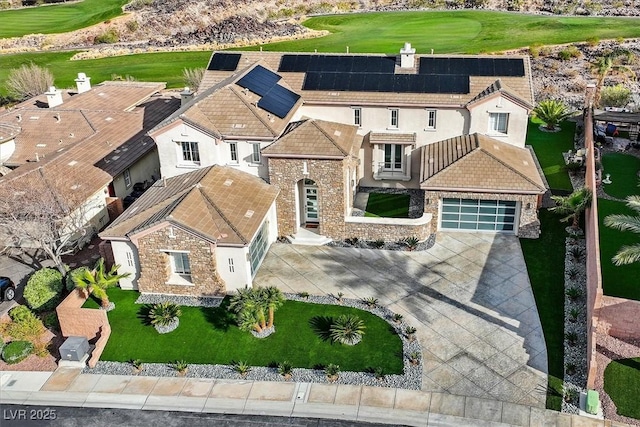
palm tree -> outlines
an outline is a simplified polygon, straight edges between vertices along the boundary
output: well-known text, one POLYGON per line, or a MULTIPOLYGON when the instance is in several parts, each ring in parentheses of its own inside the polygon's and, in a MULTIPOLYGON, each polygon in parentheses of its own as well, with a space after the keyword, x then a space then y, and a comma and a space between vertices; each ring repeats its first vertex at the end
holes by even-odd
POLYGON ((247 287, 237 290, 236 294, 232 296, 229 309, 236 313, 239 327, 244 330, 254 330, 259 333, 266 327, 265 306, 263 291, 261 288, 250 288, 247 287))
POLYGON ((131 273, 118 274, 117 271, 121 265, 113 265, 109 271, 106 271, 103 258, 99 258, 93 270, 83 269, 79 269, 72 272, 72 279, 78 289, 83 289, 87 294, 92 294, 101 300, 101 304, 104 309, 109 308, 110 302, 106 290, 118 284, 119 280, 123 278, 129 277, 131 273))
POLYGON ((548 210, 558 213, 562 215, 567 215, 560 221, 567 222, 572 219, 572 227, 578 230, 580 215, 591 205, 592 193, 589 188, 583 187, 566 196, 551 196, 556 205, 548 210))
POLYGON ((600 101, 600 94, 606 78, 610 73, 615 72, 622 75, 629 76, 633 79, 635 79, 635 72, 628 66, 622 62, 631 62, 633 59, 633 54, 628 51, 617 51, 598 58, 595 62, 591 64, 591 70, 597 77, 596 91, 594 101, 595 105, 599 105, 600 101))
POLYGON ((567 118, 571 114, 566 106, 563 102, 556 100, 544 100, 537 105, 533 111, 534 115, 545 123, 545 129, 554 130, 559 123, 567 118))
POLYGON ((265 303, 268 309, 268 319, 267 328, 272 328, 274 321, 274 314, 277 309, 284 303, 285 299, 282 293, 278 288, 274 286, 269 286, 271 287, 264 288, 263 295, 265 299, 265 303))
MULTIPOLYGON (((636 216, 620 214, 608 215, 604 220, 604 224, 609 227, 622 231, 631 231, 635 233, 640 233, 640 216, 636 216)), ((628 246, 623 246, 612 259, 613 263, 617 266, 628 264, 640 261, 640 243, 628 246)), ((626 205, 630 208, 640 214, 640 196, 634 195, 626 198, 626 205)))

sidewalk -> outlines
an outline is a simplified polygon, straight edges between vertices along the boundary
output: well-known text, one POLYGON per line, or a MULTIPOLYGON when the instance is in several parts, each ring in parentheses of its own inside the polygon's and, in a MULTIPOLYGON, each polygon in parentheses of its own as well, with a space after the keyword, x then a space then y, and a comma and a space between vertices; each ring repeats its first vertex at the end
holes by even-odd
POLYGON ((400 389, 334 384, 323 384, 221 380, 177 377, 154 377, 81 374, 80 369, 60 368, 54 372, 0 372, 0 403, 11 404, 90 407, 198 412, 305 417, 402 424, 413 426, 436 426, 481 427, 485 426, 560 427, 621 427, 626 425, 510 403, 478 398, 400 389))

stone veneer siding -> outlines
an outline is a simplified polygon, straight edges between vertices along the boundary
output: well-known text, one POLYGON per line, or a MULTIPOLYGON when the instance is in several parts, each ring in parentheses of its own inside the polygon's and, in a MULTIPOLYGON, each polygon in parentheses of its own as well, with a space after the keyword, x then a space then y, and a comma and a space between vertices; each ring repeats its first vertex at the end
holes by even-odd
POLYGON ((174 238, 169 236, 169 228, 168 226, 141 237, 137 242, 140 265, 140 277, 138 281, 138 290, 142 293, 154 293, 195 296, 221 296, 226 294, 226 288, 224 282, 218 275, 214 250, 215 246, 208 241, 174 226, 173 231, 174 238), (167 284, 171 271, 169 255, 165 251, 188 251, 189 260, 191 269, 191 285, 167 284))
POLYGON ((443 198, 456 198, 469 199, 492 200, 517 201, 521 202, 520 213, 516 235, 523 238, 538 238, 540 234, 540 223, 537 212, 538 200, 539 196, 537 195, 494 193, 453 192, 441 191, 431 191, 425 190, 425 212, 433 214, 434 228, 437 227, 439 219, 439 201, 443 198), (526 209, 527 202, 531 205, 530 209, 526 209))
POLYGON ((313 180, 318 187, 319 213, 319 222, 318 233, 333 239, 343 239, 351 236, 345 235, 345 218, 351 198, 350 191, 347 187, 349 168, 354 169, 357 164, 357 159, 350 158, 330 160, 324 159, 299 159, 270 157, 269 162, 269 171, 270 183, 279 187, 280 191, 276 201, 278 216, 278 231, 280 235, 291 235, 296 233, 296 215, 300 215, 296 202, 297 183, 306 178, 313 180), (306 162, 308 174, 303 174, 304 162, 306 162))
POLYGON ((429 213, 420 218, 414 219, 380 218, 352 217, 347 218, 345 234, 348 236, 371 241, 381 239, 385 241, 397 241, 409 237, 416 237, 421 241, 426 240, 432 233, 432 217, 429 213))

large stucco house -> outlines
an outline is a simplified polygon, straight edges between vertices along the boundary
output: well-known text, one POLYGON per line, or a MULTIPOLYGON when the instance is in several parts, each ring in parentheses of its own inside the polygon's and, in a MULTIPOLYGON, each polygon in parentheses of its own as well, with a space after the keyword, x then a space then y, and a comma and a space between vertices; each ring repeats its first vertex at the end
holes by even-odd
MULTIPOLYGON (((438 230, 470 230, 512 233, 522 237, 539 236, 538 206, 546 189, 532 153, 525 145, 528 116, 534 104, 529 59, 525 56, 463 56, 417 55, 408 43, 395 55, 331 54, 298 54, 267 52, 214 52, 196 94, 185 88, 182 107, 148 133, 157 143, 161 174, 166 180, 189 179, 195 172, 216 165, 213 170, 235 182, 240 175, 254 176, 274 191, 275 205, 259 215, 275 229, 269 240, 281 235, 295 242, 307 242, 310 235, 319 243, 333 239, 358 238, 394 240, 412 236, 424 239, 438 230), (356 214, 359 196, 375 191, 410 192, 419 204, 419 214, 409 219, 369 218, 356 214)), ((171 271, 171 259, 148 261, 143 259, 135 242, 138 228, 117 237, 129 239, 128 247, 135 262, 131 271, 140 271, 140 280, 131 282, 131 287, 144 287, 145 269, 171 271)), ((213 252, 226 250, 224 240, 210 234, 207 238, 200 229, 190 229, 213 252)), ((250 284, 255 270, 249 269, 242 282, 236 276, 226 281, 226 290, 250 284)), ((225 257, 211 254, 223 279, 228 267, 225 257)), ((251 200, 251 195, 237 195, 237 202, 251 200)), ((251 246, 252 236, 248 232, 244 250, 251 246)), ((121 220, 101 235, 111 240, 110 232, 121 220)), ((137 216, 145 214, 141 199, 137 216)), ((155 250, 168 253, 169 245, 155 250)), ((115 257, 124 260, 123 251, 115 257)))

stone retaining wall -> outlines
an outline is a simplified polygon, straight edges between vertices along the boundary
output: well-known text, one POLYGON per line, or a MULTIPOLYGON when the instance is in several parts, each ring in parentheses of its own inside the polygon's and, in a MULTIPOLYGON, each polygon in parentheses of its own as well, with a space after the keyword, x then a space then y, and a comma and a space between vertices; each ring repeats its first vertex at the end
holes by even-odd
POLYGON ((426 240, 432 233, 432 214, 424 214, 422 217, 413 219, 395 218, 350 217, 345 218, 345 232, 346 238, 356 237, 362 240, 376 240, 381 239, 387 241, 396 241, 408 237, 416 237, 421 241, 426 240))

